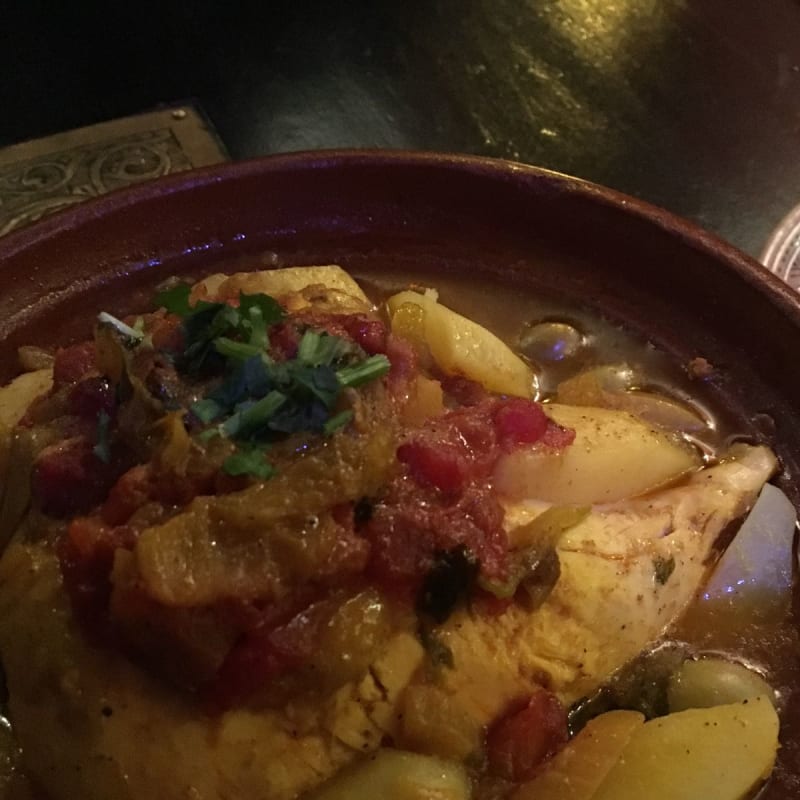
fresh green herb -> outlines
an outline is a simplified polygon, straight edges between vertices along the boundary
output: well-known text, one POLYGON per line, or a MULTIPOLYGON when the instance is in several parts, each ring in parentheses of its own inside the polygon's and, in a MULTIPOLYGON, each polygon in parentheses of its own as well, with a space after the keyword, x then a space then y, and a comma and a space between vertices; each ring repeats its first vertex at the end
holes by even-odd
POLYGON ((301 402, 293 400, 275 414, 268 424, 268 429, 275 434, 287 435, 307 431, 318 433, 322 433, 324 424, 329 419, 329 410, 318 400, 314 399, 301 402))
POLYGON ((191 288, 188 284, 180 283, 170 288, 157 293, 155 299, 155 306, 163 308, 168 312, 183 317, 187 316, 192 312, 192 308, 189 303, 191 288))
POLYGON ((272 477, 277 471, 265 458, 264 448, 256 447, 240 448, 232 455, 227 458, 221 468, 227 474, 233 476, 248 475, 266 480, 272 477))
POLYGON ((383 354, 367 357, 359 346, 345 338, 308 328, 302 333, 296 358, 275 363, 268 355, 270 327, 284 320, 285 312, 275 299, 263 294, 240 294, 238 307, 202 301, 190 306, 190 286, 181 284, 157 295, 156 303, 182 318, 184 349, 173 357, 180 371, 196 377, 223 375, 222 380, 189 409, 200 422, 214 427, 199 434, 201 442, 220 434, 241 443, 263 445, 293 433, 308 432, 331 435, 348 424, 353 418, 352 410, 336 410, 343 389, 361 386, 386 374, 391 364, 383 354))
POLYGON ((344 367, 336 372, 337 377, 342 387, 357 387, 383 376, 390 370, 390 363, 388 359, 385 355, 374 355, 361 362, 350 366, 344 367))
POLYGON ((268 344, 268 327, 280 321, 284 315, 284 311, 275 299, 263 294, 240 295, 240 304, 238 308, 222 303, 199 302, 193 306, 189 306, 189 288, 185 285, 180 285, 158 295, 156 302, 171 312, 181 316, 186 348, 178 357, 178 366, 184 372, 197 375, 223 370, 226 358, 244 360, 254 355, 263 353, 268 344))
POLYGON ((231 411, 240 403, 248 399, 257 399, 265 396, 271 389, 275 388, 275 382, 262 356, 254 356, 234 366, 222 383, 210 392, 208 396, 216 401, 225 409, 226 413, 231 411))
POLYGON ((263 352, 263 348, 249 343, 235 341, 227 337, 219 337, 214 340, 214 345, 217 352, 229 359, 241 361, 245 361, 254 356, 258 356, 263 352))
POLYGON ((317 332, 309 329, 304 332, 298 347, 297 360, 307 365, 314 367, 322 365, 330 365, 353 352, 354 348, 352 344, 343 338, 329 334, 317 332))
POLYGON ((209 397, 195 402, 190 406, 190 410, 199 421, 206 424, 212 422, 220 417, 224 414, 225 410, 223 406, 211 397, 209 397))
POLYGON ((297 394, 302 398, 304 395, 309 398, 315 397, 328 409, 332 408, 335 403, 340 391, 340 385, 335 371, 329 366, 306 367, 295 361, 289 371, 290 378, 297 394))
POLYGON ((246 294, 240 293, 239 304, 240 322, 238 326, 242 335, 247 337, 248 342, 263 349, 267 344, 267 328, 281 321, 285 315, 283 308, 274 298, 264 294, 246 294))
POLYGON ((247 438, 266 426, 270 418, 286 401, 286 396, 278 391, 272 391, 263 398, 255 402, 248 402, 240 404, 237 411, 223 423, 221 431, 230 438, 247 438))
POLYGON ((111 457, 109 434, 110 422, 110 417, 105 411, 101 411, 98 416, 96 434, 96 442, 93 451, 97 458, 105 464, 110 463, 111 457))
POLYGON ((325 434, 330 435, 346 425, 353 419, 354 413, 351 409, 347 409, 329 418, 323 425, 323 430, 325 434))
POLYGON ((671 554, 668 559, 660 556, 653 559, 654 576, 657 583, 661 585, 665 584, 673 572, 675 567, 675 559, 671 554))

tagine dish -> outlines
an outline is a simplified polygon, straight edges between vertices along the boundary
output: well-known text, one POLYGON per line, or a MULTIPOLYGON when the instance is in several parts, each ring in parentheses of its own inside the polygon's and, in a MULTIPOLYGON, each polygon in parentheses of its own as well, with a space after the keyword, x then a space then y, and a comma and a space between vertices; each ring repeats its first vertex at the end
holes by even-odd
POLYGON ((765 642, 780 636, 791 594, 794 509, 770 480, 781 471, 770 444, 741 437, 707 405, 701 386, 716 367, 702 359, 666 368, 667 356, 609 325, 550 315, 517 328, 489 302, 483 319, 436 282, 357 280, 337 266, 297 266, 162 283, 147 310, 120 318, 100 308, 90 340, 60 347, 20 349, 20 374, 0 391, 0 544, 0 651, 8 693, 1 787, 9 797, 49 800, 334 800, 350 798, 473 800, 623 800, 627 797, 749 799, 768 781, 776 760, 785 689, 774 667, 735 633, 746 629, 765 642))

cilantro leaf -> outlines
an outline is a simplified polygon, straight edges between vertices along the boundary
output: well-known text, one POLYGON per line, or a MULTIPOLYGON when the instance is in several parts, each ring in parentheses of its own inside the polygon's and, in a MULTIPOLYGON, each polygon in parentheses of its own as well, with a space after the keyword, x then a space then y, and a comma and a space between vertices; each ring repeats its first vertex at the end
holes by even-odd
POLYGON ((270 479, 278 471, 265 458, 264 448, 252 447, 248 448, 240 448, 223 462, 222 469, 227 475, 235 476, 248 475, 263 479, 270 479))
POLYGON ((239 315, 236 309, 221 303, 204 303, 202 308, 196 310, 183 320, 183 328, 186 341, 186 346, 178 361, 179 368, 191 374, 199 374, 220 370, 224 365, 224 357, 216 351, 214 341, 219 337, 223 336, 238 325, 239 315))
POLYGON ((240 404, 237 411, 227 420, 222 424, 222 432, 230 438, 242 438, 252 435, 260 428, 264 428, 271 417, 286 401, 286 396, 279 391, 271 391, 263 398, 255 402, 240 404))
POLYGON ((390 370, 390 363, 388 359, 385 355, 379 354, 370 357, 359 363, 339 369, 336 373, 339 382, 342 387, 357 387, 385 375, 390 370))
POLYGON ((164 309, 168 312, 183 317, 185 317, 192 313, 192 308, 189 303, 191 288, 188 284, 180 283, 170 288, 157 293, 154 301, 156 306, 164 309))
POLYGON ((249 343, 235 341, 227 337, 222 336, 214 339, 214 346, 217 352, 230 359, 244 361, 254 356, 258 356, 264 349, 249 343))
POLYGON ((274 415, 268 422, 268 430, 283 434, 289 434, 307 431, 320 433, 324 430, 324 426, 329 417, 329 410, 323 403, 316 399, 308 401, 289 403, 274 415))
POLYGON ((234 409, 237 405, 249 398, 258 399, 265 396, 275 385, 262 356, 254 356, 238 364, 218 386, 209 393, 208 397, 216 401, 228 411, 234 409))
POLYGON ((335 403, 341 388, 336 372, 329 366, 306 367, 301 365, 296 365, 291 371, 291 378, 293 379, 295 396, 313 396, 322 402, 326 408, 331 409, 335 403))
POLYGON ((203 423, 209 423, 217 419, 222 416, 226 409, 222 405, 212 398, 208 397, 190 404, 190 410, 199 421, 203 423))
POLYGON ((354 413, 351 409, 347 409, 329 418, 322 427, 325 434, 330 435, 346 425, 353 419, 354 413))
POLYGON ((343 338, 326 333, 322 333, 309 329, 304 332, 298 347, 297 360, 310 366, 330 365, 355 350, 354 345, 343 338))
POLYGON ((264 335, 264 340, 260 343, 262 347, 266 345, 265 329, 279 322, 285 317, 285 312, 282 306, 272 297, 263 293, 249 294, 240 293, 239 300, 239 309, 242 321, 241 325, 243 335, 249 334, 250 343, 259 344, 252 338, 264 335))

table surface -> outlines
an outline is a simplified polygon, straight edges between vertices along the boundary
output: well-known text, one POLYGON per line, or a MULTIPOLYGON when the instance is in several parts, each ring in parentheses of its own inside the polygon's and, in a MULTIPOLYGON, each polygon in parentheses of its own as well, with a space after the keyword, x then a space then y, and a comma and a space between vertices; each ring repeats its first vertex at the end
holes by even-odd
POLYGON ((205 110, 235 159, 277 152, 336 147, 373 147, 465 152, 513 159, 580 176, 643 198, 694 220, 755 255, 783 215, 800 200, 800 159, 795 158, 800 130, 800 4, 795 0, 444 0, 289 2, 212 2, 141 4, 46 3, 42 0, 20 0, 4 8, 0 45, 4 54, 0 85, 0 146, 194 97, 205 110))

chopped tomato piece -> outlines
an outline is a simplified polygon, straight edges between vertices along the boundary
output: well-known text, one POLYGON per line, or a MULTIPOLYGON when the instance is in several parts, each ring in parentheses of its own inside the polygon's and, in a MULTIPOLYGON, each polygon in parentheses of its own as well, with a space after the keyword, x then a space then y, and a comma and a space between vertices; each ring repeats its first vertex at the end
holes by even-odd
POLYGON ((64 518, 77 513, 84 513, 103 500, 120 471, 119 461, 113 458, 107 465, 98 457, 91 442, 84 437, 77 437, 45 448, 39 455, 34 465, 32 475, 32 493, 42 511, 55 517, 64 518))
POLYGON ((501 446, 511 449, 518 445, 538 442, 546 433, 549 421, 540 405, 518 398, 512 398, 498 408, 494 416, 495 426, 501 446))
POLYGON ((536 773, 541 764, 554 755, 568 741, 567 716, 565 710, 555 695, 543 689, 531 696, 526 702, 514 704, 509 711, 491 726, 487 735, 487 753, 490 770, 499 777, 517 782, 531 779, 536 773))
POLYGON ((53 372, 54 384, 56 388, 71 383, 76 383, 95 369, 96 365, 96 349, 93 341, 88 341, 64 348, 59 348, 56 352, 54 361, 53 372))
POLYGON ((75 384, 68 394, 68 408, 69 412, 84 419, 96 421, 100 412, 104 412, 110 417, 113 413, 115 405, 115 389, 107 378, 98 375, 87 377, 75 384))
POLYGON ((58 553, 65 587, 76 617, 88 634, 96 640, 107 636, 106 611, 111 592, 110 576, 116 549, 120 547, 132 548, 135 540, 135 533, 127 527, 111 527, 94 518, 78 518, 70 524, 66 536, 60 541, 58 553))
POLYGON ((263 624, 241 637, 228 654, 214 679, 204 687, 202 693, 208 713, 220 713, 245 701, 260 689, 269 686, 271 681, 302 666, 309 661, 318 643, 321 628, 330 612, 325 603, 313 604, 298 609, 298 603, 302 603, 302 594, 295 598, 287 598, 266 611, 263 624))
POLYGON ((462 488, 468 475, 469 465, 464 449, 448 442, 429 444, 419 441, 411 441, 400 446, 397 451, 398 459, 409 466, 410 473, 416 482, 423 486, 431 486, 446 492, 455 492, 462 488))

